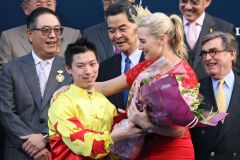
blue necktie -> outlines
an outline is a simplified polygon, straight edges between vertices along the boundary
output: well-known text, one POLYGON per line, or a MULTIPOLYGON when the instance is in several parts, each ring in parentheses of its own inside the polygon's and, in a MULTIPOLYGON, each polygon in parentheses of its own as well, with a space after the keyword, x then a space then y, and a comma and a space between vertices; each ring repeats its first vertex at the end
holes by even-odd
MULTIPOLYGON (((128 56, 127 56, 125 60, 125 64, 124 73, 130 69, 130 66, 131 62, 128 56)), ((124 108, 126 107, 127 103, 129 90, 125 90, 123 93, 123 96, 124 108)))

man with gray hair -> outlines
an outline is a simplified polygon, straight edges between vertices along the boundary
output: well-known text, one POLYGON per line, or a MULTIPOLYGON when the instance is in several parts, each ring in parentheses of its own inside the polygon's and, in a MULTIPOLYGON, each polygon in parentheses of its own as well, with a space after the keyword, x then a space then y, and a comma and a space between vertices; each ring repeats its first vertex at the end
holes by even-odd
POLYGON ((194 145, 195 157, 196 160, 207 160, 214 159, 221 160, 240 159, 240 152, 239 148, 240 142, 239 136, 240 130, 239 124, 240 118, 240 110, 239 106, 240 102, 239 96, 240 84, 240 77, 234 73, 232 68, 236 58, 237 54, 237 42, 232 34, 218 31, 210 33, 203 38, 202 45, 202 49, 200 54, 203 65, 208 76, 200 80, 200 91, 206 99, 206 103, 210 105, 204 106, 206 110, 207 109, 222 112, 226 112, 230 114, 223 120, 219 122, 217 126, 211 127, 197 128, 191 129, 192 140, 194 145))

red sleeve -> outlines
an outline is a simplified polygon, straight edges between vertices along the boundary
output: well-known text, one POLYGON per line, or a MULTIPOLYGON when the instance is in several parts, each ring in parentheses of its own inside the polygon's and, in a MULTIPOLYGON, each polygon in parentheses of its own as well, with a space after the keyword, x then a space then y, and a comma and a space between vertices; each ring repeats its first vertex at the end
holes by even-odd
POLYGON ((134 81, 142 71, 143 71, 150 65, 155 61, 150 60, 146 60, 142 62, 141 62, 126 72, 125 74, 127 78, 127 82, 129 85, 133 85, 132 84, 134 81))

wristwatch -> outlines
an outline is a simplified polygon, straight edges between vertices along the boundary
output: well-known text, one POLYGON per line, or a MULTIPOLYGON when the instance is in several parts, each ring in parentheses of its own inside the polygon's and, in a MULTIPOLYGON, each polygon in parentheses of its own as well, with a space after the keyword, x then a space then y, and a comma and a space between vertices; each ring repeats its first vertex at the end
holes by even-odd
POLYGON ((50 145, 49 136, 50 135, 47 134, 43 135, 43 139, 46 145, 46 148, 50 151, 51 150, 50 145))
POLYGON ((154 133, 153 129, 151 128, 146 130, 148 131, 146 132, 150 133, 154 133))
POLYGON ((46 144, 49 143, 49 136, 50 135, 46 134, 44 136, 43 134, 43 139, 46 144))

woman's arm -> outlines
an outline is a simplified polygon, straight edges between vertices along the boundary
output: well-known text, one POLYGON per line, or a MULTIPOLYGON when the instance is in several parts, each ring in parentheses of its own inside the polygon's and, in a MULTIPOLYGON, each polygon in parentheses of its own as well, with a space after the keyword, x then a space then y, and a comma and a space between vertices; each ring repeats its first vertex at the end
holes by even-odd
POLYGON ((113 79, 107 81, 101 82, 96 82, 95 85, 95 90, 102 93, 102 94, 106 96, 110 96, 121 92, 125 90, 130 88, 130 86, 127 82, 127 78, 125 74, 123 74, 113 79))
MULTIPOLYGON (((125 74, 123 74, 113 79, 107 81, 99 82, 95 82, 95 90, 102 93, 103 95, 107 96, 111 96, 111 95, 119 93, 125 90, 130 88, 131 87, 127 82, 127 78, 125 74)), ((56 91, 54 93, 51 99, 51 104, 53 103, 59 94, 64 92, 68 90, 69 88, 69 86, 64 86, 62 87, 56 91)))

